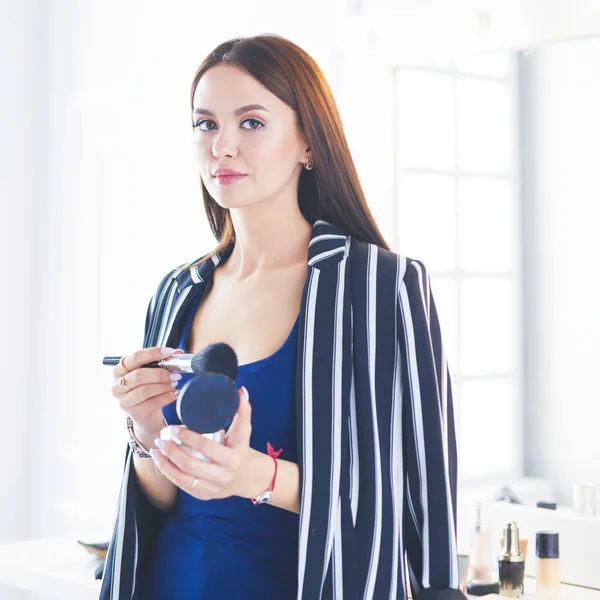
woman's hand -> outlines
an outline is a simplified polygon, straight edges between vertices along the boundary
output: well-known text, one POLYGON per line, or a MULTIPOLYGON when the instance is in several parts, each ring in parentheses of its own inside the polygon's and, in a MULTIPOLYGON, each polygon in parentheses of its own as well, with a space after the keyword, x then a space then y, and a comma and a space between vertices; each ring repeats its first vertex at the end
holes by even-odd
POLYGON ((181 377, 179 374, 172 374, 165 368, 140 368, 145 364, 156 361, 184 351, 158 347, 142 349, 124 357, 119 365, 115 366, 113 373, 114 382, 111 390, 112 394, 119 402, 120 407, 131 417, 137 437, 141 440, 155 437, 164 425, 162 408, 176 400, 178 392, 174 388, 181 377), (124 377, 126 388, 119 384, 120 378, 124 377))
POLYGON ((169 426, 171 440, 155 440, 155 444, 161 451, 151 450, 152 457, 158 469, 174 484, 187 493, 201 500, 209 500, 237 496, 248 497, 249 479, 252 470, 250 467, 255 451, 250 448, 251 424, 251 408, 247 390, 243 387, 239 389, 240 399, 239 407, 223 444, 208 439, 202 435, 183 426, 169 426), (199 451, 209 462, 192 456, 186 447, 199 451))

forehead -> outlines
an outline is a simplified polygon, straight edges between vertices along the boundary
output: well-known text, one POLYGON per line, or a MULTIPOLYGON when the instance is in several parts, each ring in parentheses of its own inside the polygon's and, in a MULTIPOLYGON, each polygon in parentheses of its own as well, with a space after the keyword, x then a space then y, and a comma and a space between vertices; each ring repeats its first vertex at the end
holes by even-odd
POLYGON ((261 104, 270 111, 280 109, 281 105, 290 108, 243 69, 229 65, 217 65, 206 72, 199 81, 194 94, 194 108, 200 107, 216 112, 226 113, 231 112, 243 105, 261 104))

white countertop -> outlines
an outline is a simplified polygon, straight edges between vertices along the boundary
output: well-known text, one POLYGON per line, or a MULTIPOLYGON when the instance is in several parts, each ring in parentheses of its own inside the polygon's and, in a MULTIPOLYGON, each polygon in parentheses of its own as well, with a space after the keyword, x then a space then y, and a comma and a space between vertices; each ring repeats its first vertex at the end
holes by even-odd
MULTIPOLYGON (((524 595, 520 596, 520 600, 600 600, 600 590, 597 590, 564 584, 562 584, 558 590, 550 595, 546 594, 537 594, 536 587, 536 582, 535 578, 525 577, 524 586, 525 591, 524 595)), ((503 598, 506 600, 506 597, 495 594, 489 594, 482 597, 477 597, 468 595, 468 599, 482 598, 490 600, 496 598, 503 598)))
POLYGON ((72 538, 51 538, 4 544, 0 544, 0 581, 16 588, 63 600, 97 600, 100 592, 101 581, 93 579, 95 570, 101 561, 90 554, 72 538))
MULTIPOLYGON (((52 538, 5 544, 0 544, 0 582, 21 589, 64 600, 98 600, 101 582, 94 579, 94 572, 100 561, 91 555, 72 538, 52 538)), ((551 600, 600 600, 600 590, 597 590, 562 584, 557 595, 552 595, 551 600)), ((536 595, 536 583, 534 578, 525 577, 525 592, 521 600, 545 600, 545 597, 536 595)), ((489 595, 482 598, 501 598, 496 595, 489 595)))

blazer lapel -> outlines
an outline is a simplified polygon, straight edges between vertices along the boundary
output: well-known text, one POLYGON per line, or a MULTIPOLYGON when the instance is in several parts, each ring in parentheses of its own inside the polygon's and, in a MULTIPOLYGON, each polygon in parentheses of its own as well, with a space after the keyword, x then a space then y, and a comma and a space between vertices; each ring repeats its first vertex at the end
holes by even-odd
POLYGON ((163 303, 158 308, 157 314, 163 315, 158 321, 157 330, 153 333, 150 345, 177 347, 181 334, 181 327, 190 306, 197 306, 200 298, 205 292, 212 278, 215 268, 223 261, 227 259, 231 252, 231 248, 227 248, 201 264, 193 267, 186 266, 175 270, 169 283, 165 288, 158 301, 163 303))

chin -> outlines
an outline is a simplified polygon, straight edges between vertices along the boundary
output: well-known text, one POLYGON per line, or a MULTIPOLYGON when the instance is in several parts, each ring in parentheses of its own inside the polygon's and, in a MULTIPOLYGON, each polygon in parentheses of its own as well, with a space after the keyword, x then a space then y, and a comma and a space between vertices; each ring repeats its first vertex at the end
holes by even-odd
POLYGON ((258 205, 261 200, 255 196, 250 196, 247 194, 223 193, 219 189, 217 194, 211 193, 211 196, 220 207, 226 209, 238 209, 258 205))

